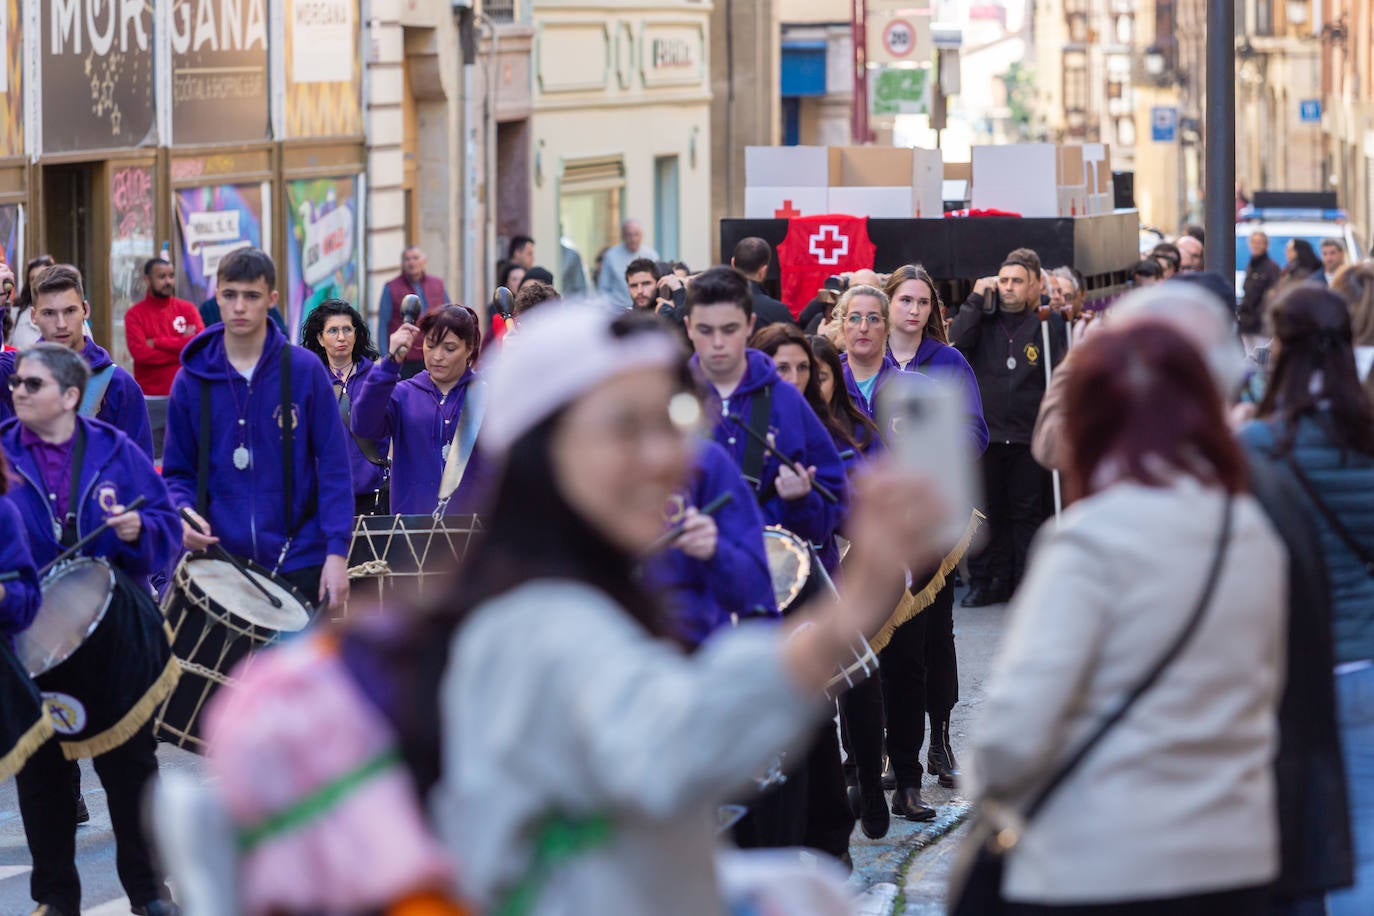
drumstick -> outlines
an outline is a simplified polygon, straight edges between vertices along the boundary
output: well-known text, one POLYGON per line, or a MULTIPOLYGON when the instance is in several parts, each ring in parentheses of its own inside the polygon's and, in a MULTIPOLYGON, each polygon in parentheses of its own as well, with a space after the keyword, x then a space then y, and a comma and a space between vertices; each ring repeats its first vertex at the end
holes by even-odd
MULTIPOLYGON (((69 559, 110 528, 110 522, 107 520, 101 524, 60 554, 38 571, 41 579, 50 569, 69 559)), ((136 511, 148 501, 145 495, 139 495, 125 507, 125 513, 136 511)))
MULTIPOLYGON (((644 552, 645 556, 654 554, 668 547, 684 533, 687 522, 683 521, 671 527, 644 552)), ((723 493, 698 510, 699 514, 712 516, 733 500, 733 493, 728 491, 723 493)))
POLYGON ((16 570, 7 572, 0 573, 0 584, 9 581, 17 579, 20 577, 20 572, 16 570))
MULTIPOLYGON (((266 597, 274 608, 282 608, 281 600, 270 592, 238 559, 218 543, 214 543, 209 546, 218 558, 228 563, 266 597)), ((205 535, 204 530, 191 514, 187 507, 181 507, 180 516, 197 534, 205 535)))
MULTIPOLYGON (((795 467, 797 463, 780 451, 764 436, 756 432, 737 415, 727 414, 726 416, 740 426, 749 436, 762 445, 767 452, 789 467, 795 467)), ((832 504, 838 504, 839 500, 835 494, 818 481, 812 480, 811 485, 824 499, 832 504)))

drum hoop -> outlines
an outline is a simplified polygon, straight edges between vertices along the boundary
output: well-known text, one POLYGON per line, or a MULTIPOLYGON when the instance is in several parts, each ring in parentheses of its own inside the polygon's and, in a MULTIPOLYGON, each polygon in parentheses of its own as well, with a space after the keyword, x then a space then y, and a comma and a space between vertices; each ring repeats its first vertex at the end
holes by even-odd
MULTIPOLYGON (((207 553, 187 554, 178 567, 174 578, 177 588, 209 618, 228 629, 251 638, 258 638, 266 633, 299 632, 276 630, 264 624, 256 623, 223 607, 202 589, 191 574, 189 567, 192 560, 224 561, 207 553)), ((243 561, 246 568, 280 588, 306 612, 307 619, 310 619, 309 604, 295 587, 254 561, 243 561)))
POLYGON ((781 611, 791 606, 801 593, 811 576, 811 552, 806 542, 793 532, 780 525, 770 525, 763 529, 765 540, 770 538, 784 544, 788 553, 797 559, 797 575, 788 589, 786 600, 779 603, 778 610, 781 611))
POLYGON ((28 672, 30 677, 38 677, 62 665, 78 651, 101 626, 113 599, 117 581, 113 567, 108 561, 100 557, 77 556, 65 561, 51 569, 43 579, 43 583, 56 580, 66 571, 78 566, 89 565, 100 567, 108 578, 108 585, 105 598, 103 602, 75 648, 60 659, 55 661, 42 671, 36 672, 28 672))

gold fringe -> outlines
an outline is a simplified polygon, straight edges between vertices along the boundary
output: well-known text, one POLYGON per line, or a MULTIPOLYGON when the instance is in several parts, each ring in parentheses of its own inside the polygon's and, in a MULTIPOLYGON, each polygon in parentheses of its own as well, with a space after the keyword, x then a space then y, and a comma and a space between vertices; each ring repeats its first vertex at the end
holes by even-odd
POLYGON ((960 541, 944 559, 936 573, 922 590, 914 595, 909 591, 905 592, 897 607, 884 625, 869 642, 874 652, 880 652, 890 641, 897 628, 908 622, 931 605, 938 594, 945 586, 947 579, 963 558, 982 523, 987 518, 975 508, 972 513, 964 534, 960 541))
POLYGON ((181 669, 176 657, 172 656, 161 674, 136 705, 110 728, 93 737, 81 742, 60 741, 64 757, 69 760, 96 757, 120 746, 134 736, 154 714, 157 708, 176 686, 181 674, 181 669))
POLYGON ((44 708, 40 719, 29 729, 24 734, 11 750, 0 758, 0 781, 4 781, 21 771, 28 759, 48 741, 55 732, 51 718, 44 708))

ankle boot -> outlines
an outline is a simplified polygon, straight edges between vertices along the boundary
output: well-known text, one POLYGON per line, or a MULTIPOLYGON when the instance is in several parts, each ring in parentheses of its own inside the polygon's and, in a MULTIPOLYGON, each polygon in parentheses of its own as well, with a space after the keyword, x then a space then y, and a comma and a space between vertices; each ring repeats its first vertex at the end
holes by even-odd
POLYGON ((949 720, 947 716, 939 719, 930 717, 931 734, 927 757, 927 771, 936 776, 940 785, 947 788, 954 788, 960 775, 949 735, 949 720))
POLYGON ((925 821, 933 819, 936 814, 935 810, 923 802, 919 786, 900 787, 894 792, 891 809, 893 815, 900 816, 913 821, 925 821))

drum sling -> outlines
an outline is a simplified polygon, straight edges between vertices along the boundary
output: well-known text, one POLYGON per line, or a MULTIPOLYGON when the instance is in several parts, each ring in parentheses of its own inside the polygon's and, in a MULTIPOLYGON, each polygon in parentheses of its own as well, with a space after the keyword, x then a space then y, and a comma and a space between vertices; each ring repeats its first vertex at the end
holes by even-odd
POLYGON ((28 760, 54 733, 53 721, 45 712, 39 690, 25 671, 10 647, 8 639, 0 639, 0 781, 6 780, 20 771, 28 760))
POLYGON ((740 466, 742 475, 755 491, 758 502, 762 505, 770 499, 775 491, 771 482, 763 482, 762 475, 765 454, 762 440, 767 438, 771 409, 772 386, 768 384, 752 400, 750 417, 748 423, 749 429, 758 436, 749 436, 740 466))

